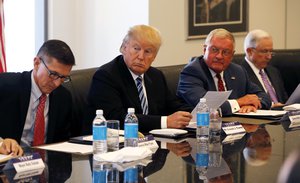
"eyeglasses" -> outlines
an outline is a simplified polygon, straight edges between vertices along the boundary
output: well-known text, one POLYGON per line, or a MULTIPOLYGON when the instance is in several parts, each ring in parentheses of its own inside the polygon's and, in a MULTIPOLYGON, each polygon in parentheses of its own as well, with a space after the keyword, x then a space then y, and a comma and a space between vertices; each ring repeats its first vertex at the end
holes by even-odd
POLYGON ((41 60, 45 67, 48 73, 48 75, 51 79, 55 80, 59 79, 64 82, 66 83, 67 82, 71 81, 71 80, 70 76, 64 76, 54 71, 51 71, 47 66, 44 61, 41 57, 38 58, 41 60))
POLYGON ((214 54, 219 54, 221 50, 221 54, 225 57, 232 56, 233 52, 232 50, 228 49, 220 49, 214 46, 210 46, 212 47, 209 47, 210 52, 214 54))
POLYGON ((274 50, 269 50, 265 49, 261 50, 254 48, 251 49, 256 50, 254 51, 262 55, 268 55, 275 56, 275 52, 272 51, 274 50))

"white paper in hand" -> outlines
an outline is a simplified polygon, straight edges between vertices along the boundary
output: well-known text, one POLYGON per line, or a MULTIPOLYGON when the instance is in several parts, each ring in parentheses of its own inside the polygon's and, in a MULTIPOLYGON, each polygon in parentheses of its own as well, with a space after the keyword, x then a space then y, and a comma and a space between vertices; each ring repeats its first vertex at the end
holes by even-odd
MULTIPOLYGON (((224 102, 228 100, 228 98, 230 95, 232 91, 233 90, 228 90, 230 91, 221 91, 223 92, 215 91, 209 91, 201 98, 206 98, 206 103, 210 109, 211 108, 218 109, 224 102)), ((191 113, 193 117, 192 118, 191 122, 196 122, 196 106, 191 113)))
POLYGON ((148 148, 146 147, 125 147, 120 150, 112 152, 105 153, 97 155, 94 155, 94 159, 98 161, 113 162, 120 162, 120 163, 133 161, 146 158, 147 157, 151 155, 152 155, 152 151, 148 148))

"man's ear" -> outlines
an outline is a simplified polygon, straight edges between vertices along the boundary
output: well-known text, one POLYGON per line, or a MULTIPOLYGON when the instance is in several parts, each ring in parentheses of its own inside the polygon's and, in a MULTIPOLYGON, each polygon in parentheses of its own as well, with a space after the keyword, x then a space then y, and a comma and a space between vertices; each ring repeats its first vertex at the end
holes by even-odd
POLYGON ((33 61, 34 63, 34 69, 37 70, 40 65, 41 61, 39 58, 40 57, 35 57, 33 61))
POLYGON ((207 45, 204 45, 203 48, 203 54, 205 54, 207 47, 207 45))
POLYGON ((252 48, 247 48, 246 51, 250 56, 252 53, 252 48))

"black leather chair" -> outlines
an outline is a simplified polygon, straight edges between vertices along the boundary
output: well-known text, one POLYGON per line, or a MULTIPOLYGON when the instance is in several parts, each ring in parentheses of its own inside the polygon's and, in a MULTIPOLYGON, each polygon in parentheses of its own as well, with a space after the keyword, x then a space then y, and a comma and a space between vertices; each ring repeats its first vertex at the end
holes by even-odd
MULTIPOLYGON (((83 116, 84 114, 84 110, 87 105, 87 96, 93 76, 97 69, 96 67, 87 69, 75 70, 71 72, 71 82, 67 83, 64 83, 64 86, 71 92, 73 100, 73 109, 74 125, 73 130, 75 134, 79 134, 82 127, 83 116)), ((300 49, 288 49, 286 50, 274 50, 276 54, 271 60, 271 64, 279 69, 283 78, 285 84, 285 88, 289 96, 294 90, 300 82, 300 49)), ((179 74, 186 64, 177 65, 157 67, 159 69, 163 72, 166 78, 167 85, 172 93, 175 94, 176 92, 179 79, 179 74)), ((232 62, 240 64, 244 60, 245 54, 235 54, 232 62)), ((185 62, 188 63, 188 60, 185 62)))

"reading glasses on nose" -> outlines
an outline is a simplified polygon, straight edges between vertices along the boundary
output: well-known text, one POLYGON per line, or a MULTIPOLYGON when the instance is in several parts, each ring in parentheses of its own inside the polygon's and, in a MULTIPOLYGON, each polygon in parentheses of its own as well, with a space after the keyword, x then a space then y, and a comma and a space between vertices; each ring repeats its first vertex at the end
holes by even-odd
POLYGON ((67 82, 71 81, 71 80, 70 76, 64 76, 54 71, 51 71, 47 66, 44 61, 41 57, 38 58, 41 60, 45 67, 48 73, 48 75, 51 79, 55 80, 59 79, 64 82, 66 83, 67 82))
POLYGON ((275 52, 273 52, 273 50, 262 49, 262 50, 254 48, 251 49, 256 50, 254 51, 262 55, 268 55, 275 56, 275 52))

